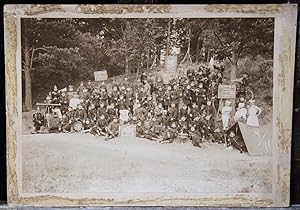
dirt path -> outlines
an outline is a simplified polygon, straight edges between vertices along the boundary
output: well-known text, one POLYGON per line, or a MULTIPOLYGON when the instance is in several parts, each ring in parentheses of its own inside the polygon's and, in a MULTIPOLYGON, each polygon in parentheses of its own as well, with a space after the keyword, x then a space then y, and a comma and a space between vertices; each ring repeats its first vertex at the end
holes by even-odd
POLYGON ((160 144, 143 139, 135 138, 130 139, 120 138, 106 142, 89 134, 37 134, 23 136, 23 192, 42 192, 63 193, 74 192, 86 193, 109 192, 214 192, 224 193, 229 192, 233 193, 244 192, 271 192, 271 183, 269 179, 271 171, 269 157, 251 157, 247 154, 241 154, 236 150, 226 151, 223 145, 207 144, 205 148, 197 148, 188 143, 184 144, 160 144))

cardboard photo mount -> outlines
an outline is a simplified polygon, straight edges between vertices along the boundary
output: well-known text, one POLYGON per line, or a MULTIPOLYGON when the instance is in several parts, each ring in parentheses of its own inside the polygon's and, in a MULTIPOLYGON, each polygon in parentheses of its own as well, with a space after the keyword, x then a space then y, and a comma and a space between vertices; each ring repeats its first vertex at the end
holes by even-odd
POLYGON ((253 207, 289 207, 290 193, 290 171, 293 91, 296 33, 297 5, 293 4, 283 4, 281 5, 6 5, 4 11, 5 64, 7 131, 8 203, 12 206, 192 206, 253 207), (19 166, 22 161, 20 154, 20 138, 22 130, 21 65, 21 35, 20 18, 100 18, 104 17, 109 18, 115 17, 120 18, 137 18, 141 17, 158 18, 184 17, 189 18, 225 18, 236 17, 245 18, 270 17, 275 19, 273 70, 273 133, 272 156, 272 192, 259 194, 239 193, 209 193, 197 194, 191 193, 182 195, 178 194, 166 197, 160 193, 154 193, 150 194, 136 193, 117 194, 113 193, 100 194, 32 194, 28 195, 21 192, 22 186, 19 166))

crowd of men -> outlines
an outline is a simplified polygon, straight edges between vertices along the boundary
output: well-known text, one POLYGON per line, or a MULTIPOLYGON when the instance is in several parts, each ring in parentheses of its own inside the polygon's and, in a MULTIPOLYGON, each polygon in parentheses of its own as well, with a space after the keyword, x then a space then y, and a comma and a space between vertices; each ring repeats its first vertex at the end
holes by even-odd
MULTIPOLYGON (((230 139, 235 137, 231 132, 227 139, 225 134, 229 127, 238 121, 242 121, 252 126, 259 126, 257 117, 262 110, 254 105, 254 101, 247 98, 248 75, 244 74, 242 78, 237 80, 237 100, 221 100, 217 98, 219 84, 228 84, 223 75, 224 67, 212 67, 201 65, 196 69, 188 69, 185 76, 180 76, 165 83, 160 79, 153 81, 144 74, 135 82, 129 81, 126 77, 120 84, 113 84, 110 92, 104 82, 99 86, 94 85, 89 81, 86 85, 82 82, 77 89, 72 86, 59 90, 56 85, 47 96, 44 104, 46 108, 45 116, 39 111, 33 115, 33 122, 37 132, 48 123, 47 127, 58 132, 73 132, 75 123, 80 122, 82 132, 89 132, 97 136, 105 136, 106 140, 119 136, 120 125, 136 125, 136 136, 162 143, 171 143, 175 141, 184 142, 191 141, 194 146, 201 147, 202 143, 206 141, 221 143, 231 146, 237 141, 230 139), (49 124, 53 112, 57 117, 56 126, 49 124)), ((237 143, 236 147, 240 147, 242 152, 242 146, 237 143)))

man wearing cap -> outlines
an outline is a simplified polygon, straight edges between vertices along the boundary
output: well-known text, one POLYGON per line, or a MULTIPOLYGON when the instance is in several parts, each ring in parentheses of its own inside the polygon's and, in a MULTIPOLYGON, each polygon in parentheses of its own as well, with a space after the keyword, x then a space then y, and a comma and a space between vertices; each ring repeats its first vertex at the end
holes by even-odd
POLYGON ((106 107, 108 103, 108 95, 107 91, 105 87, 103 87, 100 89, 99 98, 99 102, 102 103, 100 102, 104 103, 105 108, 106 107))
POLYGON ((163 139, 160 141, 158 142, 163 144, 166 143, 173 143, 175 139, 176 139, 178 134, 177 127, 175 122, 173 122, 169 127, 165 126, 163 139))
POLYGON ((118 117, 117 109, 115 108, 114 104, 111 104, 107 106, 107 110, 106 110, 108 121, 109 122, 111 122, 114 118, 118 117))
POLYGON ((189 134, 188 135, 192 142, 192 145, 196 147, 200 147, 201 149, 202 145, 201 147, 202 140, 201 135, 198 129, 197 129, 193 126, 191 126, 189 132, 189 134))
POLYGON ((39 106, 38 108, 37 106, 37 113, 36 111, 33 115, 33 124, 35 128, 35 131, 33 132, 40 132, 41 125, 42 126, 46 125, 45 124, 45 120, 44 116, 40 110, 39 106))
POLYGON ((186 116, 182 116, 179 120, 178 125, 179 123, 179 133, 182 134, 188 134, 189 128, 188 122, 186 116))
POLYGON ((84 88, 84 83, 82 82, 80 82, 80 84, 78 88, 77 89, 78 95, 79 93, 80 99, 82 96, 83 90, 85 87, 84 88))
POLYGON ((71 132, 73 128, 74 120, 74 116, 69 114, 68 116, 68 112, 64 115, 63 116, 61 123, 59 127, 59 130, 65 133, 67 132, 71 132))
POLYGON ((168 111, 169 111, 169 120, 170 122, 174 122, 177 121, 178 114, 178 110, 175 103, 173 102, 172 101, 171 106, 168 111))
POLYGON ((164 109, 161 102, 160 101, 157 105, 156 107, 155 105, 154 111, 154 115, 159 123, 161 123, 162 117, 162 116, 164 109))
POLYGON ((188 115, 188 108, 186 104, 184 104, 183 103, 182 108, 179 109, 179 115, 178 113, 179 118, 182 118, 184 115, 188 121, 189 116, 188 115))
POLYGON ((142 125, 142 122, 140 121, 138 121, 136 127, 136 137, 143 138, 145 137, 145 133, 144 128, 142 125))
POLYGON ((106 133, 106 128, 108 124, 107 119, 103 114, 101 116, 100 114, 98 121, 97 119, 96 124, 97 125, 93 126, 91 133, 94 135, 105 136, 107 132, 106 133))
POLYGON ((183 102, 186 106, 191 108, 192 100, 192 94, 190 89, 191 89, 190 85, 189 84, 185 90, 184 88, 183 95, 183 102))
POLYGON ((181 91, 176 84, 174 85, 173 86, 173 90, 171 92, 171 101, 176 104, 175 105, 178 109, 179 101, 180 103, 180 98, 182 94, 181 91))
POLYGON ((65 92, 64 90, 61 94, 60 101, 61 106, 60 108, 62 112, 63 115, 67 110, 69 105, 69 101, 68 97, 65 92))
POLYGON ((126 90, 125 98, 127 106, 129 107, 131 113, 133 113, 134 110, 133 110, 135 95, 131 87, 129 85, 126 90))
POLYGON ((164 93, 164 102, 163 106, 165 110, 168 110, 171 103, 171 95, 172 87, 169 85, 167 85, 167 89, 164 93))
POLYGON ((106 136, 105 140, 107 140, 118 137, 119 133, 119 126, 118 119, 115 117, 114 117, 112 122, 110 122, 108 126, 106 128, 107 133, 106 136))
POLYGON ((84 124, 87 117, 87 115, 86 110, 81 106, 83 105, 79 105, 76 111, 75 112, 75 118, 78 120, 82 121, 84 124))
POLYGON ((107 113, 107 109, 102 101, 101 103, 100 101, 100 105, 97 110, 97 117, 100 117, 102 115, 106 115, 107 113))
POLYGON ((90 80, 88 80, 87 87, 86 87, 88 91, 89 94, 92 94, 93 88, 92 84, 90 80))

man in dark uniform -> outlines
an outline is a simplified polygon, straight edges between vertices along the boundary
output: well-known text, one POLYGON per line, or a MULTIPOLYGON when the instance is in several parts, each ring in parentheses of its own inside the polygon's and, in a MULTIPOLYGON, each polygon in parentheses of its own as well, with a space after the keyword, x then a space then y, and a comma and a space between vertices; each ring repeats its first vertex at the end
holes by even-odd
POLYGON ((162 116, 164 109, 161 102, 160 101, 154 109, 154 115, 159 123, 161 123, 162 120, 162 116))
POLYGON ((90 104, 87 111, 87 118, 91 119, 89 120, 92 121, 96 121, 97 117, 97 111, 94 104, 92 103, 90 103, 90 104))
POLYGON ((175 122, 173 122, 169 127, 165 126, 163 139, 160 141, 158 142, 163 144, 166 143, 173 143, 177 137, 178 136, 178 132, 177 127, 175 122))
POLYGON ((198 106, 199 104, 199 108, 203 105, 207 104, 206 103, 206 91, 203 86, 203 83, 199 83, 199 86, 196 93, 197 101, 198 106))
POLYGON ((126 99, 125 100, 124 95, 120 95, 120 96, 117 102, 119 110, 129 110, 129 107, 127 106, 126 99))
POLYGON ((58 102, 62 105, 60 107, 62 114, 66 113, 67 109, 68 111, 69 102, 69 98, 65 92, 63 91, 61 94, 60 101, 58 102))
POLYGON ((108 94, 106 90, 107 89, 103 87, 100 89, 99 98, 99 102, 102 103, 100 102, 104 103, 105 108, 108 104, 108 94))
POLYGON ((200 147, 201 149, 202 140, 201 135, 198 129, 197 129, 193 126, 192 125, 189 131, 189 138, 191 139, 192 143, 192 145, 196 147, 200 147))
POLYGON ((75 119, 78 120, 79 120, 83 123, 85 123, 86 117, 87 119, 87 115, 86 110, 81 106, 83 105, 79 105, 77 110, 75 112, 75 119))
POLYGON ((87 85, 87 89, 90 95, 91 93, 92 95, 93 89, 93 88, 92 84, 90 80, 89 79, 87 85))
POLYGON ((119 126, 118 119, 115 117, 114 117, 112 122, 110 122, 106 128, 106 132, 107 132, 105 140, 107 140, 118 137, 119 133, 119 126))
POLYGON ((179 88, 178 90, 178 86, 176 85, 177 84, 173 85, 173 90, 171 92, 171 100, 174 104, 175 103, 176 108, 178 108, 179 103, 180 101, 180 97, 182 97, 182 93, 181 92, 179 88))
POLYGON ((106 109, 104 102, 100 102, 100 105, 98 109, 97 110, 97 118, 101 116, 102 115, 106 115, 107 111, 107 107, 106 109))
POLYGON ((142 105, 138 103, 137 106, 137 110, 136 108, 135 114, 138 120, 144 121, 146 118, 148 112, 146 108, 144 106, 140 106, 142 105))
POLYGON ((167 89, 164 93, 164 97, 163 106, 165 110, 168 110, 171 103, 171 94, 172 88, 169 84, 167 87, 167 89))
POLYGON ((93 92, 91 96, 91 104, 92 102, 95 106, 96 111, 100 105, 100 97, 99 93, 100 95, 99 90, 97 87, 93 92))
POLYGON ((109 102, 110 104, 114 104, 116 108, 118 108, 117 106, 117 102, 120 94, 119 91, 118 86, 116 85, 114 85, 112 91, 109 96, 109 102))
POLYGON ((154 111, 155 104, 154 103, 152 96, 148 96, 146 101, 144 103, 145 107, 149 113, 153 113, 154 111))
POLYGON ((40 111, 39 107, 37 107, 37 113, 36 111, 33 115, 33 124, 35 128, 35 131, 33 132, 38 132, 36 133, 40 132, 40 128, 45 125, 45 120, 44 116, 40 111))
POLYGON ((180 108, 178 116, 180 117, 178 118, 182 118, 184 115, 188 121, 189 116, 188 113, 188 108, 186 104, 183 104, 182 108, 180 108))
POLYGON ((94 125, 91 131, 92 134, 94 135, 105 136, 107 132, 106 129, 106 128, 108 124, 106 117, 102 114, 103 115, 100 115, 98 120, 96 122, 95 127, 94 125))
POLYGON ((169 122, 172 122, 170 123, 177 121, 178 114, 178 110, 175 103, 173 102, 172 101, 171 106, 168 111, 169 111, 169 122))
POLYGON ((74 119, 72 115, 68 115, 68 112, 71 113, 68 111, 64 116, 63 114, 63 119, 60 126, 59 130, 65 133, 67 132, 71 132, 73 129, 74 119))
POLYGON ((189 116, 192 120, 193 119, 196 117, 200 117, 200 111, 195 101, 192 105, 192 107, 190 111, 189 116))
POLYGON ((108 122, 111 122, 113 119, 118 117, 117 109, 115 108, 114 104, 110 104, 109 106, 108 104, 107 111, 108 122))
POLYGON ((158 90, 155 95, 156 95, 156 102, 157 104, 161 103, 163 106, 164 102, 164 91, 162 86, 160 86, 159 85, 158 90))
POLYGON ((135 97, 135 95, 131 87, 129 85, 126 90, 126 94, 125 97, 126 103, 129 108, 131 113, 133 113, 133 109, 135 97))
POLYGON ((82 98, 83 90, 85 87, 84 88, 84 83, 82 82, 80 82, 80 84, 78 88, 77 87, 77 91, 78 93, 80 98, 82 98))
POLYGON ((180 131, 178 131, 182 134, 188 134, 189 128, 188 122, 186 117, 184 116, 182 116, 179 121, 179 125, 180 131))
POLYGON ((189 84, 186 89, 183 90, 183 102, 187 107, 191 108, 192 100, 192 94, 190 88, 191 88, 189 84))

